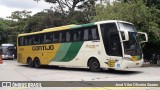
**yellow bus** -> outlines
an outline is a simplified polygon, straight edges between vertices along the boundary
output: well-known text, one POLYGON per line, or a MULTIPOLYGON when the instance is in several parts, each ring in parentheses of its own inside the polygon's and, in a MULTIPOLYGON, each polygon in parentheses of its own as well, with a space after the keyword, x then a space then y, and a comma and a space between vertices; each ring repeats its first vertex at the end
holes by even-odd
POLYGON ((123 21, 115 20, 109 20, 105 21, 101 21, 87 24, 77 25, 69 25, 51 28, 45 29, 41 31, 29 33, 19 34, 17 40, 17 56, 18 62, 24 64, 28 64, 29 67, 34 67, 38 68, 42 65, 50 65, 75 67, 79 67, 88 68, 88 66, 91 71, 99 71, 103 68, 114 69, 124 69, 134 67, 138 67, 142 65, 143 61, 143 57, 142 50, 140 44, 140 43, 147 42, 148 40, 147 34, 143 32, 137 32, 134 25, 131 23, 123 21), (140 35, 146 38, 142 41, 139 41, 138 36, 140 35))

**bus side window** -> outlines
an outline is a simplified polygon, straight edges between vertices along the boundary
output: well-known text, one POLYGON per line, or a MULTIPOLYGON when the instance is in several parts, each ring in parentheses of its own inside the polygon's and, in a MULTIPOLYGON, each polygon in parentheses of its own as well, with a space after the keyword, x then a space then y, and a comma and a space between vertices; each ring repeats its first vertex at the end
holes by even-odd
POLYGON ((92 28, 91 31, 92 35, 92 39, 95 40, 99 40, 99 36, 97 28, 92 28))
POLYGON ((18 38, 19 42, 18 41, 19 46, 23 46, 24 44, 24 37, 20 37, 18 38))
POLYGON ((29 43, 29 45, 33 45, 34 43, 34 37, 32 36, 30 36, 29 43))
POLYGON ((60 35, 60 42, 65 42, 66 40, 66 32, 61 32, 60 35))
POLYGON ((90 30, 86 29, 84 31, 84 35, 83 40, 88 40, 89 38, 88 39, 89 31, 90 30))
POLYGON ((76 31, 74 31, 73 36, 73 41, 76 41, 77 39, 76 31))
POLYGON ((79 41, 81 40, 81 36, 80 38, 81 34, 81 31, 77 31, 76 34, 76 40, 79 41))
POLYGON ((75 30, 73 34, 73 41, 80 41, 80 36, 81 32, 77 30, 75 30))
POLYGON ((34 36, 34 44, 37 45, 35 44, 40 44, 40 39, 38 35, 34 36))
POLYGON ((79 41, 83 40, 83 31, 81 30, 72 30, 74 31, 70 31, 70 32, 66 34, 68 35, 67 38, 71 40, 69 41, 79 41))
POLYGON ((24 45, 28 45, 29 44, 29 40, 28 37, 24 37, 24 45))
POLYGON ((72 30, 68 33, 70 33, 70 40, 71 42, 74 41, 74 31, 72 30))
POLYGON ((70 32, 66 32, 66 41, 69 42, 70 42, 71 38, 71 36, 70 32))
POLYGON ((55 43, 59 42, 59 38, 60 34, 56 32, 55 34, 54 32, 53 39, 54 44, 55 43))
POLYGON ((53 42, 53 34, 52 33, 47 33, 46 36, 45 44, 46 42, 48 44, 53 42))
POLYGON ((40 36, 40 44, 44 44, 45 42, 45 36, 46 35, 42 34, 40 36))
POLYGON ((84 30, 80 30, 80 41, 83 41, 84 34, 84 30))
POLYGON ((93 38, 92 34, 92 30, 90 28, 88 31, 88 40, 92 40, 93 38))

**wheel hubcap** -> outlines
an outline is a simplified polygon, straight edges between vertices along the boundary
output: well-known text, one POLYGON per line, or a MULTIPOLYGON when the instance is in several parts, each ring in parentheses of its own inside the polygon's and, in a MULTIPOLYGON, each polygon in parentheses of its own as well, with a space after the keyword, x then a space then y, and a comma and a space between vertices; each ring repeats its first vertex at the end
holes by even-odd
POLYGON ((93 62, 92 66, 94 67, 92 68, 98 68, 98 63, 97 62, 93 62))

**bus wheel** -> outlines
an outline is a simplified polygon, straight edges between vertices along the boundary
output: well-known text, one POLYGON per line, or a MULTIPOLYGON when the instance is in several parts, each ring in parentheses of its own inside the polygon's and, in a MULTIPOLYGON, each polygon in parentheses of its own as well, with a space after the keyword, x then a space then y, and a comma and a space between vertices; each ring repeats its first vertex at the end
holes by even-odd
POLYGON ((31 58, 28 58, 27 61, 27 63, 29 67, 33 67, 33 63, 31 58))
POLYGON ((97 59, 95 58, 91 58, 91 60, 89 62, 89 69, 94 72, 97 72, 101 70, 100 65, 97 59))
POLYGON ((35 68, 39 68, 41 65, 39 58, 35 58, 34 63, 35 68))

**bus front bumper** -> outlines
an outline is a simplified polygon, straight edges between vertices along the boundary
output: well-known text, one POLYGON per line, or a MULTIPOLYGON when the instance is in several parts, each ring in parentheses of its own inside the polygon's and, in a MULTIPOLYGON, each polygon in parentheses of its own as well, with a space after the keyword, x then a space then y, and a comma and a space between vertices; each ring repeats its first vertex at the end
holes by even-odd
MULTIPOLYGON (((123 61, 119 61, 113 64, 113 63, 111 64, 115 67, 112 67, 108 65, 108 68, 111 69, 119 70, 123 70, 131 68, 134 68, 141 67, 143 63, 143 60, 136 61, 122 60, 123 61)), ((105 68, 104 66, 103 68, 105 68)))
POLYGON ((14 55, 2 55, 2 59, 14 59, 14 55))
POLYGON ((120 69, 134 68, 141 67, 143 63, 143 60, 135 61, 122 60, 124 61, 120 63, 122 64, 121 65, 120 69))

